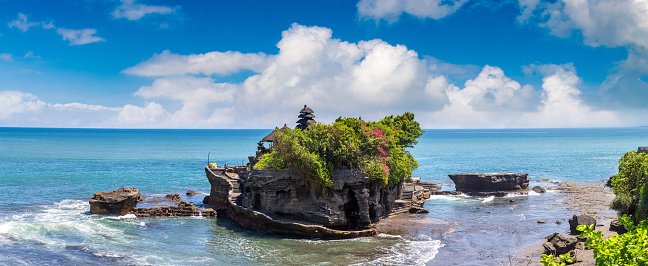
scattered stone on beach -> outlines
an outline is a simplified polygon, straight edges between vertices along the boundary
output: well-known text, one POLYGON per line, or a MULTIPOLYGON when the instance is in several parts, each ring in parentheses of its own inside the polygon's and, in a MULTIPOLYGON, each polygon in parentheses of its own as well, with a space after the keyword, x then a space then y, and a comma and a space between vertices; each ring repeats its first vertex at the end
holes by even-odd
POLYGON ((170 199, 169 200, 178 202, 182 200, 181 199, 179 195, 179 194, 175 193, 177 194, 169 194, 165 196, 166 199, 170 199))
POLYGON ((463 174, 450 174, 449 176, 454 182, 457 191, 466 192, 497 192, 521 190, 528 189, 529 182, 527 173, 523 174, 505 173, 465 173, 463 174))
POLYGON ((615 219, 611 221, 610 226, 610 230, 613 231, 617 232, 619 234, 623 234, 627 232, 627 231, 624 226, 619 223, 618 219, 615 219))
POLYGON ((183 200, 178 203, 178 206, 166 206, 150 208, 135 208, 132 213, 139 217, 188 217, 192 216, 215 217, 216 215, 216 211, 212 209, 200 209, 194 205, 183 200))
POLYGON ((141 195, 138 189, 134 188, 124 188, 123 186, 117 190, 111 191, 103 191, 94 193, 93 198, 89 200, 90 206, 90 213, 97 214, 102 214, 125 215, 131 212, 135 207, 141 195))
POLYGON ((187 196, 193 196, 197 194, 194 190, 188 190, 186 193, 187 196))
POLYGON ((546 190, 540 186, 535 186, 531 189, 535 192, 538 193, 546 193, 546 190))
POLYGON ((596 226, 596 219, 590 216, 586 215, 574 215, 570 220, 569 218, 570 229, 572 234, 579 234, 582 232, 578 230, 577 231, 577 226, 580 225, 592 225, 596 226))
POLYGON ((539 221, 538 219, 537 224, 544 224, 547 222, 543 221, 539 221))
POLYGON ((576 248, 579 241, 576 237, 568 237, 556 232, 546 237, 547 242, 543 244, 545 254, 553 254, 557 256, 568 253, 576 248))

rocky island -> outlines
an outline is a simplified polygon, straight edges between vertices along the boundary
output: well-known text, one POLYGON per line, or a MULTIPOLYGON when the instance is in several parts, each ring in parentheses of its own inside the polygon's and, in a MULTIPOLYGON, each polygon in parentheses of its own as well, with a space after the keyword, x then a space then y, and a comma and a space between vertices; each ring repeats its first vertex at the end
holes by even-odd
POLYGON ((374 224, 382 218, 399 213, 421 211, 425 200, 429 198, 431 185, 422 183, 405 183, 419 163, 403 148, 411 147, 422 132, 410 113, 395 117, 387 117, 379 122, 367 122, 353 118, 339 118, 331 125, 322 125, 315 122, 312 109, 304 106, 299 115, 298 125, 294 130, 285 127, 277 129, 263 139, 255 156, 251 156, 247 166, 206 166, 205 171, 211 185, 211 193, 206 202, 215 207, 219 215, 230 217, 242 226, 250 229, 287 235, 334 239, 350 238, 377 234, 374 224), (274 145, 266 149, 262 142, 269 142, 274 145))

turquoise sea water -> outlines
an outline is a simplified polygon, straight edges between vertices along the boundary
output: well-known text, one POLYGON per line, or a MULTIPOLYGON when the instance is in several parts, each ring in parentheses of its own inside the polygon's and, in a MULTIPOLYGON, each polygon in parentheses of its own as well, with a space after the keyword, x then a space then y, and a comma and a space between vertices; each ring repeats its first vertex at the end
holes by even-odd
MULTIPOLYGON (((445 224, 455 224, 455 232, 443 235, 433 230, 416 237, 404 237, 388 235, 340 241, 285 238, 241 229, 228 219, 185 218, 151 219, 89 215, 88 199, 97 191, 113 190, 121 186, 138 188, 145 195, 180 193, 186 200, 199 204, 204 194, 186 198, 183 193, 190 189, 207 194, 210 187, 203 170, 209 152, 211 162, 234 165, 243 163, 256 150, 256 143, 271 130, 144 130, 0 128, 0 264, 165 264, 172 265, 195 264, 352 264, 356 263, 387 264, 427 264, 444 263, 469 264, 498 263, 487 254, 499 254, 492 249, 514 251, 530 241, 561 229, 556 224, 538 225, 535 220, 569 216, 568 211, 542 203, 556 199, 552 193, 515 198, 515 204, 505 199, 435 196, 425 206, 431 213, 420 218, 445 224)), ((421 165, 414 175, 428 181, 449 183, 448 174, 467 172, 526 172, 532 180, 548 179, 561 181, 600 182, 616 172, 618 158, 625 152, 648 144, 648 128, 610 128, 604 129, 516 129, 494 130, 427 130, 412 152, 421 165)))

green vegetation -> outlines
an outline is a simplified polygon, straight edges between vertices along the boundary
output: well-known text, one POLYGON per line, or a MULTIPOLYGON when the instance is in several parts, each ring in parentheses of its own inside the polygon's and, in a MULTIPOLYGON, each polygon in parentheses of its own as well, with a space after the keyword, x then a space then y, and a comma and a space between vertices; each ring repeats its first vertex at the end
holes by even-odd
POLYGON ((293 129, 277 129, 276 138, 272 152, 263 156, 253 168, 258 169, 281 169, 289 167, 294 169, 306 177, 308 183, 313 187, 332 187, 332 174, 335 169, 356 169, 364 171, 371 180, 379 181, 381 185, 395 184, 411 176, 412 172, 418 167, 418 163, 407 149, 418 143, 417 139, 423 134, 418 122, 414 121, 414 114, 407 112, 402 115, 396 116, 388 116, 377 122, 367 122, 354 118, 338 118, 334 123, 327 125, 316 123, 309 130, 293 129))
POLYGON ((597 265, 648 265, 648 220, 643 220, 639 225, 634 226, 632 219, 625 215, 619 218, 620 223, 629 231, 621 235, 615 235, 604 240, 601 231, 595 232, 593 225, 579 225, 577 229, 584 232, 579 237, 588 237, 585 243, 594 250, 594 255, 597 265))
POLYGON ((548 266, 564 266, 568 263, 573 263, 574 261, 569 252, 565 254, 559 255, 560 256, 556 257, 552 254, 542 254, 540 263, 543 265, 548 266))
POLYGON ((636 151, 629 151, 619 161, 619 173, 612 177, 612 186, 616 195, 610 204, 610 207, 616 210, 622 215, 629 215, 634 217, 635 221, 641 221, 648 218, 648 189, 645 187, 648 180, 648 153, 639 153, 636 151))

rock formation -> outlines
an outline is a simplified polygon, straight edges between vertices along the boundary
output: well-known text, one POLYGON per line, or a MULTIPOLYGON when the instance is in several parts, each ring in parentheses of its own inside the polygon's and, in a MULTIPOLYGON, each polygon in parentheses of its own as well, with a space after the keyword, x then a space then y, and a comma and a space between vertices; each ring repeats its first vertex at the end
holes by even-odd
POLYGON ((568 253, 573 250, 576 249, 579 242, 576 237, 568 237, 556 232, 546 237, 547 242, 543 244, 545 254, 553 254, 557 256, 568 253))
POLYGON ((469 173, 467 174, 450 174, 449 177, 454 181, 457 192, 458 191, 466 193, 485 192, 494 192, 494 193, 506 191, 524 190, 528 189, 529 182, 527 178, 528 174, 498 173, 469 173))
POLYGON ((194 205, 183 200, 178 203, 178 206, 165 206, 150 208, 137 208, 133 209, 132 213, 139 217, 151 217, 155 218, 162 217, 189 217, 194 216, 215 217, 217 212, 210 208, 208 209, 200 209, 194 205))
POLYGON ((89 200, 90 206, 90 212, 94 214, 102 214, 125 215, 131 212, 135 207, 141 195, 138 189, 132 188, 124 188, 123 186, 117 190, 111 191, 103 191, 94 193, 93 198, 89 200))
POLYGON ((570 230, 572 234, 579 234, 582 232, 578 230, 577 231, 577 226, 580 225, 592 225, 596 226, 596 221, 593 217, 586 215, 575 215, 568 221, 570 225, 570 230))
POLYGON ((543 187, 539 186, 535 186, 531 189, 535 192, 538 193, 546 193, 546 191, 543 187))
POLYGON ((292 169, 280 170, 248 170, 244 167, 238 167, 218 168, 206 167, 205 170, 211 186, 211 193, 209 197, 209 204, 216 207, 219 213, 228 216, 244 227, 259 231, 300 236, 324 238, 347 238, 372 235, 376 233, 373 224, 381 218, 394 213, 408 212, 413 207, 421 207, 426 198, 429 198, 429 190, 421 186, 399 184, 394 186, 381 187, 377 181, 370 180, 362 171, 352 170, 335 170, 332 187, 315 190, 308 186, 304 178, 292 169))

